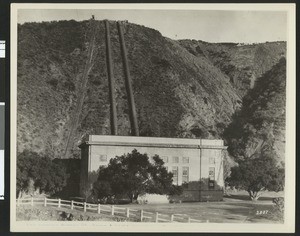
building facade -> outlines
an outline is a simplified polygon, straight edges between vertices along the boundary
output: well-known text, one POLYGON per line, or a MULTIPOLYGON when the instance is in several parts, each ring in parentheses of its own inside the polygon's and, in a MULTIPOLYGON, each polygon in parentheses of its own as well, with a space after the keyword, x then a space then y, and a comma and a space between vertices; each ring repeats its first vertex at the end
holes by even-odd
POLYGON ((215 184, 222 188, 224 186, 223 171, 223 164, 222 151, 226 148, 222 140, 193 139, 173 138, 161 138, 147 137, 125 136, 95 135, 89 135, 79 146, 81 149, 81 167, 80 190, 82 195, 85 187, 88 183, 89 173, 98 170, 100 166, 104 166, 108 165, 110 159, 125 154, 130 153, 134 149, 141 153, 146 153, 150 158, 157 154, 162 158, 168 171, 173 173, 173 184, 180 185, 185 182, 198 181, 201 179, 208 179, 213 191, 215 184))

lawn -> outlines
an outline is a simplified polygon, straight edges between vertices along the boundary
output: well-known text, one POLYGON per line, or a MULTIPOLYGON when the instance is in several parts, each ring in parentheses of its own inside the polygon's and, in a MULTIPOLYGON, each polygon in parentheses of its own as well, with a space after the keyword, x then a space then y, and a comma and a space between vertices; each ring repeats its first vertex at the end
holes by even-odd
POLYGON ((266 210, 271 213, 273 208, 272 204, 262 204, 243 202, 230 202, 224 201, 222 202, 211 202, 171 204, 157 204, 135 205, 130 205, 130 208, 135 209, 144 210, 150 212, 157 212, 170 215, 173 214, 184 214, 190 217, 190 218, 200 220, 204 222, 223 223, 230 223, 263 222, 271 222, 267 217, 263 218, 255 213, 258 211, 266 210))
MULTIPOLYGON (((275 209, 271 198, 282 196, 282 193, 277 194, 267 193, 257 201, 250 201, 245 193, 238 192, 240 193, 233 193, 228 197, 224 197, 224 200, 219 202, 205 202, 162 204, 134 204, 120 205, 120 207, 128 207, 132 209, 143 210, 149 212, 157 212, 171 216, 173 214, 181 214, 191 218, 205 223, 209 222, 210 223, 282 223, 280 215, 275 209)), ((72 210, 63 208, 59 209, 53 207, 33 206, 21 206, 17 208, 17 220, 60 220, 59 215, 61 211, 74 214, 74 220, 93 221, 129 221, 125 217, 111 216, 104 214, 99 214, 91 212, 84 212, 76 210, 72 210)), ((130 219, 130 221, 135 221, 138 219, 130 219)))
POLYGON ((224 200, 220 202, 199 202, 167 204, 147 204, 141 205, 135 204, 131 204, 129 208, 141 210, 142 209, 149 212, 158 212, 164 214, 185 214, 191 218, 203 221, 203 222, 222 223, 247 223, 251 222, 260 223, 280 223, 278 213, 274 211, 274 205, 272 202, 272 198, 284 195, 281 193, 265 192, 261 198, 257 201, 250 201, 246 192, 236 192, 238 193, 233 193, 229 196, 224 198, 224 200))

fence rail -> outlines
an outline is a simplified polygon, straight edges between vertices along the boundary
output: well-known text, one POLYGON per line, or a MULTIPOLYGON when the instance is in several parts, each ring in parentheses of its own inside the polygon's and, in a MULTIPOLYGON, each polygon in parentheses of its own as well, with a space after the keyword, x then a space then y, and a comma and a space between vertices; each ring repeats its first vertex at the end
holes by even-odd
POLYGON ((78 210, 85 212, 90 211, 100 214, 108 214, 113 216, 115 215, 124 217, 137 219, 142 222, 144 221, 151 222, 171 222, 200 223, 205 222, 200 220, 195 219, 191 219, 188 215, 184 214, 172 214, 170 215, 157 212, 144 211, 144 210, 131 209, 127 207, 121 207, 113 205, 108 205, 96 204, 66 200, 59 199, 41 198, 29 198, 23 199, 19 198, 16 200, 17 206, 24 205, 28 205, 35 206, 33 205, 53 206, 59 208, 66 208, 78 210))

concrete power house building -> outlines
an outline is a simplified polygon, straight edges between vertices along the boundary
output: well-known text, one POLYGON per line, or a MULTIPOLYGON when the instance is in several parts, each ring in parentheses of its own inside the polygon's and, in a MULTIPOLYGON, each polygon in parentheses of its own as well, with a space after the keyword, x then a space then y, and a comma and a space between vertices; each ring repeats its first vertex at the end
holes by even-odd
POLYGON ((89 135, 83 140, 79 146, 81 149, 81 163, 80 192, 83 197, 86 186, 91 184, 89 180, 89 173, 98 170, 100 166, 106 166, 111 158, 132 152, 135 148, 139 153, 146 153, 150 158, 157 154, 162 158, 168 171, 173 173, 173 184, 178 185, 195 181, 205 180, 201 186, 196 189, 192 187, 184 190, 183 196, 183 200, 190 201, 198 201, 221 200, 223 195, 222 187, 224 187, 223 170, 223 152, 226 148, 222 140, 195 139, 175 138, 140 137, 139 135, 137 119, 126 54, 121 22, 117 22, 124 68, 125 82, 127 92, 130 111, 130 117, 132 132, 132 136, 117 136, 117 129, 116 108, 114 94, 114 85, 109 32, 109 22, 105 20, 106 34, 107 71, 110 91, 111 119, 111 131, 112 135, 89 135))
POLYGON ((222 191, 219 190, 224 186, 223 173, 223 163, 222 152, 225 148, 222 140, 192 139, 166 138, 143 137, 121 136, 90 135, 84 140, 80 146, 81 150, 81 179, 80 188, 82 192, 89 183, 89 173, 98 170, 100 166, 106 166, 111 158, 132 152, 133 149, 137 149, 141 153, 147 153, 150 158, 157 154, 162 158, 168 171, 173 173, 173 184, 180 185, 185 182, 198 181, 201 179, 206 179, 207 189, 202 191, 196 191, 196 189, 185 190, 184 194, 187 201, 218 200, 222 200, 222 191))

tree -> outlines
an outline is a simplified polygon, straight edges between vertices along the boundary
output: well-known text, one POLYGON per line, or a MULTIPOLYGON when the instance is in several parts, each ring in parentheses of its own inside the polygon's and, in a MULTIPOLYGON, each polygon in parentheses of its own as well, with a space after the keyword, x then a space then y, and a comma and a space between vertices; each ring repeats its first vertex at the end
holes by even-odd
POLYGON ((245 190, 249 193, 250 198, 253 200, 257 200, 261 195, 261 191, 265 190, 274 191, 278 192, 284 189, 284 181, 285 175, 284 168, 277 167, 277 162, 271 155, 275 153, 268 150, 263 152, 261 156, 257 158, 251 158, 240 161, 238 166, 236 166, 231 169, 231 176, 227 180, 230 186, 234 186, 237 188, 245 190))
POLYGON ((110 182, 106 181, 97 181, 93 184, 92 195, 97 197, 97 199, 99 199, 104 203, 108 202, 106 201, 113 198, 114 194, 112 191, 111 187, 110 182))
POLYGON ((38 190, 52 195, 62 190, 62 189, 66 184, 68 176, 64 167, 55 163, 47 156, 41 156, 37 153, 26 150, 17 156, 17 192, 19 193, 23 192, 32 193, 33 190, 38 190))
POLYGON ((66 184, 61 191, 56 193, 55 195, 60 197, 61 198, 66 199, 70 197, 78 196, 80 191, 79 190, 80 176, 80 172, 81 160, 76 158, 63 159, 59 159, 57 158, 52 161, 55 163, 61 166, 65 169, 68 176, 66 184))
POLYGON ((92 200, 95 200, 93 199, 94 197, 93 184, 97 181, 98 173, 96 171, 92 171, 88 173, 88 180, 85 186, 83 186, 83 193, 85 200, 85 202, 92 200))
POLYGON ((141 154, 135 149, 130 153, 111 159, 107 167, 99 169, 99 174, 98 179, 94 184, 93 191, 100 199, 104 197, 111 197, 119 195, 127 195, 131 201, 136 200, 140 194, 146 193, 167 194, 175 191, 172 185, 172 180, 173 174, 167 172, 162 159, 157 155, 153 156, 152 161, 149 161, 147 154, 141 154))

